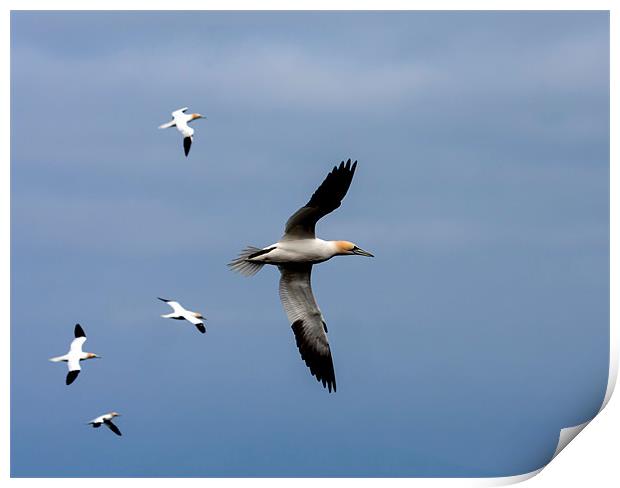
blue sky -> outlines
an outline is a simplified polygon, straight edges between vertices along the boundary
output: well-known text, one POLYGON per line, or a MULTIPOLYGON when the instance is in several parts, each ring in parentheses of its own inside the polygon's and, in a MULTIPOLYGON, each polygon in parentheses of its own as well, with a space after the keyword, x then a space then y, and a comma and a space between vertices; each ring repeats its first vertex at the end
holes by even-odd
POLYGON ((13 12, 11 26, 11 351, 11 459, 13 476, 496 476, 518 474, 541 467, 554 452, 559 428, 587 421, 599 408, 607 383, 609 306, 609 18, 605 12, 215 13, 65 13, 13 12), (360 163, 344 205, 317 226, 321 238, 351 240, 376 255, 375 259, 337 258, 316 268, 313 277, 315 294, 328 323, 339 392, 329 395, 310 375, 300 358, 277 294, 277 270, 266 268, 250 280, 231 273, 225 265, 246 244, 264 246, 278 239, 288 216, 307 200, 335 162, 351 157, 360 163), (88 334, 87 350, 102 354, 103 360, 85 362, 82 376, 69 388, 64 385, 65 367, 46 360, 64 352, 79 321, 88 334), (203 114, 189 158, 183 156, 179 134, 155 129, 182 105, 203 114), (207 316, 207 335, 158 316, 168 311, 156 296, 174 298, 207 316), (87 428, 83 423, 108 410, 119 410, 122 438, 87 428))

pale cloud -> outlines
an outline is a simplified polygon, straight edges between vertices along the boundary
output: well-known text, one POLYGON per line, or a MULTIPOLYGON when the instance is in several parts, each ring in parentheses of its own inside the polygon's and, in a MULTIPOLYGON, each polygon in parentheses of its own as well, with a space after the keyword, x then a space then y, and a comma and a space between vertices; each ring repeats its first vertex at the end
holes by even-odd
POLYGON ((397 103, 402 100, 421 94, 422 88, 433 81, 432 69, 428 66, 403 60, 377 65, 370 65, 360 60, 340 60, 336 62, 324 53, 293 45, 266 43, 242 44, 216 49, 205 46, 193 46, 181 49, 164 45, 150 50, 127 47, 118 52, 103 54, 90 58, 67 57, 31 47, 16 48, 13 57, 19 65, 18 76, 32 80, 44 73, 52 90, 68 83, 75 90, 89 92, 95 88, 107 92, 120 90, 132 93, 151 93, 172 88, 190 91, 206 91, 221 102, 235 107, 241 105, 245 107, 265 106, 311 110, 318 105, 329 105, 334 109, 366 110, 373 107, 397 103))

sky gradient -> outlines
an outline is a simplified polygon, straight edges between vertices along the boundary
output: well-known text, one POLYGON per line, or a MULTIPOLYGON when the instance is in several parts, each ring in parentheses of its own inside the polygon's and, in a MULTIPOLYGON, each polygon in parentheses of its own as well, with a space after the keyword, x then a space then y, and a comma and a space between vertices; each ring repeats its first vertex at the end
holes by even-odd
POLYGON ((13 12, 11 24, 11 468, 13 476, 505 476, 542 467, 554 452, 560 428, 585 422, 598 411, 607 384, 609 315, 609 16, 605 12, 213 13, 13 12), (343 206, 317 225, 320 238, 352 240, 376 258, 343 257, 316 266, 313 287, 328 326, 339 392, 330 395, 314 380, 301 360, 277 294, 278 271, 267 267, 250 280, 230 272, 225 265, 244 245, 266 246, 281 237, 285 220, 306 201, 335 163, 351 157, 360 163, 343 206), (66 352, 76 321, 87 331, 86 349, 104 357, 83 363, 83 372, 71 387, 64 386, 66 367, 46 360, 66 352), (174 109, 185 106, 208 117, 193 123, 196 134, 190 157, 184 158, 178 132, 157 130, 174 109), (156 296, 175 299, 208 317, 204 337, 187 324, 158 317, 169 310, 156 296), (121 438, 83 424, 111 409, 120 412, 121 438))

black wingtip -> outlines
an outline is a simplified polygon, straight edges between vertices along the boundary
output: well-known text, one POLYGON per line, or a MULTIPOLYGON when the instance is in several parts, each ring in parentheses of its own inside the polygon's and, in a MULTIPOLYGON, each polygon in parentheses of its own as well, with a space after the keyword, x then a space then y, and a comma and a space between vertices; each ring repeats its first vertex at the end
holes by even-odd
POLYGON ((122 434, 118 427, 110 421, 105 421, 105 422, 107 426, 112 432, 118 436, 122 436, 122 434))
POLYGON ((206 333, 206 326, 205 328, 204 324, 195 324, 196 328, 203 334, 206 333))
POLYGON ((80 372, 79 370, 74 370, 76 371, 69 371, 66 377, 66 385, 69 385, 73 383, 78 376, 80 372))
POLYGON ((75 338, 84 337, 86 337, 86 335, 83 329, 79 323, 77 325, 76 323, 74 330, 74 334, 75 338))
POLYGON ((183 143, 184 153, 187 158, 188 155, 191 147, 192 141, 190 137, 187 137, 183 139, 183 143))
POLYGON ((338 169, 342 170, 345 169, 354 173, 357 165, 357 160, 355 160, 352 164, 352 161, 350 157, 346 162, 342 160, 338 169))
POLYGON ((158 299, 162 301, 167 303, 168 302, 172 300, 170 300, 159 297, 157 297, 158 299))
POLYGON ((345 171, 349 172, 354 173, 357 165, 357 160, 356 160, 352 163, 351 157, 345 162, 343 159, 340 164, 336 164, 333 168, 332 172, 338 172, 345 171))
POLYGON ((328 355, 317 354, 305 341, 303 329, 303 320, 299 319, 292 324, 291 326, 295 336, 297 346, 302 359, 310 370, 310 373, 327 389, 329 393, 336 392, 336 380, 331 353, 328 345, 328 355))

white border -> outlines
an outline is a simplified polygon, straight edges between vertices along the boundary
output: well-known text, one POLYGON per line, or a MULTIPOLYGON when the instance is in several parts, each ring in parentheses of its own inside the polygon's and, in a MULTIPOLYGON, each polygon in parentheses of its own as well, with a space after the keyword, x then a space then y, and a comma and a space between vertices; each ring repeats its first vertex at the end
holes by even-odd
MULTIPOLYGON (((384 0, 380 2, 365 0, 326 0, 288 2, 281 0, 254 1, 250 0, 215 1, 181 0, 150 0, 147 5, 147 10, 432 10, 610 10, 611 87, 617 86, 618 26, 618 9, 611 0, 479 0, 475 1, 441 0, 384 0)), ((9 235, 10 209, 10 10, 144 10, 143 4, 134 0, 93 0, 87 3, 71 0, 51 2, 30 0, 8 0, 3 3, 0 25, 4 47, 1 51, 5 75, 0 80, 4 115, 0 128, 0 146, 3 156, 3 168, 2 191, 0 195, 1 242, 4 247, 4 278, 1 283, 2 310, 8 310, 10 306, 10 245, 9 235)), ((599 486, 613 486, 620 480, 620 473, 617 466, 614 434, 618 433, 620 404, 616 401, 592 420, 592 432, 587 429, 583 439, 572 453, 563 454, 553 465, 561 465, 564 470, 549 468, 549 476, 540 476, 531 482, 567 486, 582 486, 585 481, 600 480, 599 486), (572 462, 562 462, 564 458, 572 462)), ((5 478, 13 484, 31 484, 31 479, 9 479, 10 427, 10 325, 5 322, 0 348, 2 371, 0 378, 0 391, 6 392, 0 405, 0 479, 5 478)), ((502 478, 470 479, 429 479, 425 478, 381 479, 380 484, 408 486, 414 484, 428 486, 497 486, 519 482, 531 478, 543 470, 517 476, 502 478)), ((610 371, 607 391, 601 410, 608 404, 616 382, 618 366, 618 313, 616 304, 610 300, 610 371)), ((194 485, 207 483, 219 486, 235 486, 241 483, 256 486, 290 486, 291 479, 175 479, 175 483, 194 485)), ((294 479, 296 485, 320 484, 331 486, 353 483, 357 486, 374 486, 380 479, 294 479)), ((611 190, 611 250, 618 248, 618 225, 613 221, 618 215, 618 198, 611 190)), ((589 422, 578 426, 565 428, 560 432, 555 457, 589 422)), ((617 142, 611 137, 611 189, 618 188, 617 142)), ((618 263, 613 251, 610 256, 611 270, 610 297, 618 297, 618 263)), ((171 480, 165 478, 153 479, 118 479, 114 483, 148 484, 167 487, 171 480)), ((618 99, 611 90, 611 134, 617 134, 618 99)), ((61 486, 84 484, 81 479, 48 479, 45 484, 61 486)), ((111 483, 106 479, 89 479, 88 485, 102 486, 111 483)))

